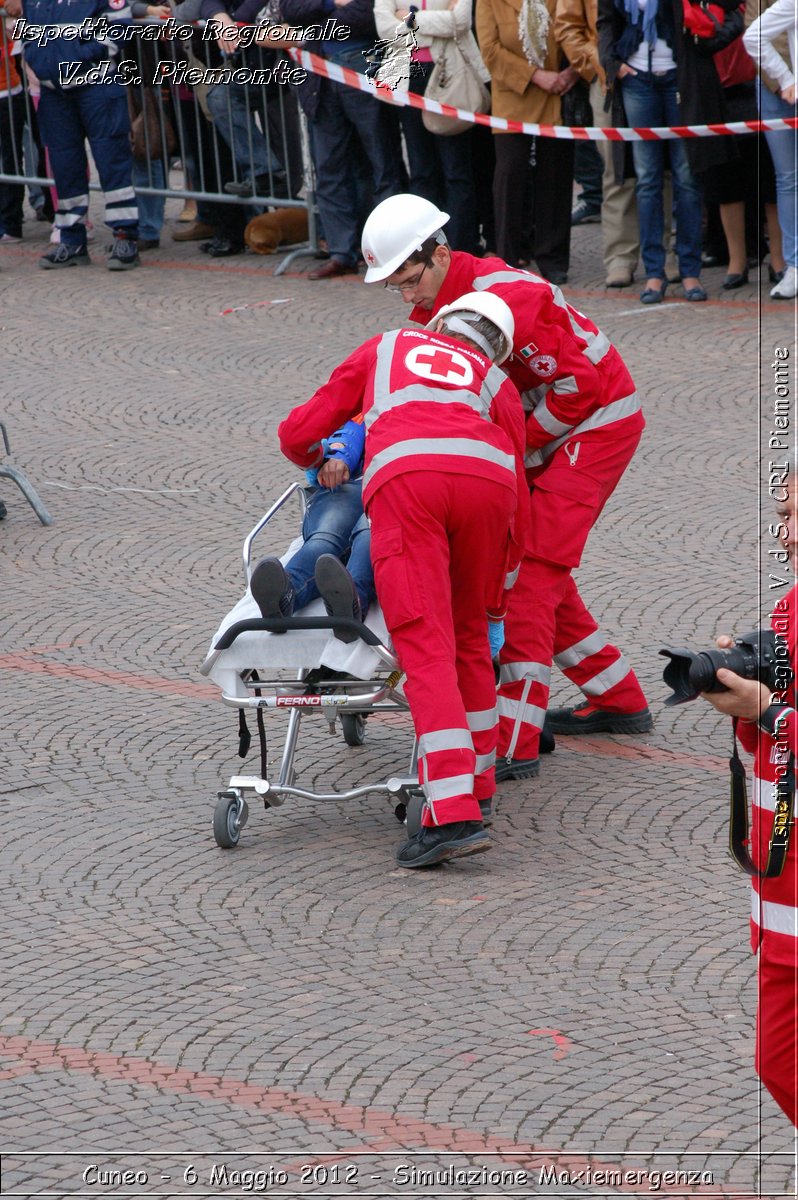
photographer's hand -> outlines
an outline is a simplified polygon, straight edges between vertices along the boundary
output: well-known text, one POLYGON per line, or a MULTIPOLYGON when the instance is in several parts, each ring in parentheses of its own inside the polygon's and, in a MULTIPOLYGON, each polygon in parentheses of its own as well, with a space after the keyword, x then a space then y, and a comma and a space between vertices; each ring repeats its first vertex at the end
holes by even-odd
MULTIPOLYGON (((729 690, 722 693, 702 693, 702 697, 721 713, 744 720, 755 722, 771 703, 771 694, 765 685, 755 680, 748 680, 725 668, 719 668, 717 672, 717 680, 729 690)), ((716 644, 721 649, 732 649, 735 643, 731 637, 724 635, 717 639, 716 644)))

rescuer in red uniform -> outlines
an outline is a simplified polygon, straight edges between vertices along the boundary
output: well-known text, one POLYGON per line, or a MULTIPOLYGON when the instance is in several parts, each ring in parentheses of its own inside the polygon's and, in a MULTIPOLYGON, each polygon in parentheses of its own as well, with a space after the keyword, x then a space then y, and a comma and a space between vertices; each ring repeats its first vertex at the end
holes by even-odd
MULTIPOLYGON (((782 874, 769 878, 752 877, 751 947, 759 956, 756 1068, 764 1084, 794 1125, 798 1126, 798 849, 794 822, 782 874)), ((770 693, 764 683, 743 678, 726 669, 718 669, 717 678, 729 691, 703 695, 718 711, 738 718, 737 736, 743 747, 754 754, 754 791, 749 855, 757 869, 763 870, 768 859, 776 806, 778 774, 793 770, 798 752, 798 717, 794 682, 784 693, 770 693)), ((793 473, 778 504, 779 524, 777 528, 794 572, 798 572, 798 481, 793 473)), ((787 644, 790 665, 798 678, 798 587, 794 587, 774 605, 772 628, 787 644)), ((731 647, 731 637, 718 638, 718 646, 731 647)))
POLYGON ((645 698, 630 664, 616 647, 609 645, 582 601, 570 572, 579 565, 588 534, 636 450, 645 424, 634 384, 616 348, 583 314, 566 303, 559 288, 531 274, 510 268, 500 258, 479 258, 449 249, 441 228, 449 217, 429 202, 410 194, 382 201, 366 220, 362 241, 367 283, 381 281, 413 305, 412 319, 421 323, 462 294, 473 290, 501 297, 512 310, 515 326, 513 354, 504 366, 521 394, 526 414, 527 479, 531 489, 531 526, 518 581, 511 596, 501 657, 500 724, 496 780, 537 775, 540 732, 547 710, 552 659, 587 696, 586 704, 549 712, 549 726, 557 733, 646 732, 653 726, 645 698))
POLYGON ((517 568, 528 519, 523 461, 523 414, 517 390, 497 365, 509 354, 513 335, 512 314, 498 297, 474 293, 441 310, 434 331, 401 329, 370 339, 338 367, 329 381, 282 422, 278 431, 283 452, 300 467, 315 467, 321 460, 320 441, 327 431, 363 410, 366 433, 363 503, 372 525, 372 555, 377 593, 397 656, 406 675, 405 690, 419 741, 419 781, 426 797, 421 830, 400 847, 396 860, 402 867, 424 867, 491 848, 483 823, 493 795, 497 722, 495 684, 488 636, 497 650, 506 596, 517 568))

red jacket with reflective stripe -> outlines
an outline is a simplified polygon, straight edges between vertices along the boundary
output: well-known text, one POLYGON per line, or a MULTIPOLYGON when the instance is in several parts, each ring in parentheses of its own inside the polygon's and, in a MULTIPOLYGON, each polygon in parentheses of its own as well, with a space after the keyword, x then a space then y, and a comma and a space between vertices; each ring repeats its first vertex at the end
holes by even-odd
MULTIPOLYGON (((779 722, 776 737, 762 731, 752 722, 738 722, 738 738, 743 746, 754 753, 754 784, 749 851, 754 864, 763 870, 767 863, 774 819, 777 775, 787 770, 790 752, 798 758, 798 713, 792 708, 779 722)), ((762 945, 771 962, 798 967, 798 826, 793 825, 786 862, 781 877, 769 879, 752 879, 751 945, 754 952, 762 945)), ((798 586, 775 604, 771 624, 773 628, 787 643, 792 670, 798 670, 798 656, 796 652, 798 612, 798 586)))
POLYGON ((426 470, 489 478, 513 490, 524 502, 517 505, 512 540, 516 551, 510 556, 509 570, 517 566, 528 528, 529 509, 523 462, 524 436, 523 413, 516 388, 503 372, 479 352, 449 336, 403 328, 369 340, 349 356, 307 403, 293 410, 277 429, 284 455, 304 468, 321 462, 320 441, 332 429, 362 410, 367 431, 363 494, 365 507, 377 488, 397 474, 426 470))
POLYGON ((526 412, 526 445, 532 453, 526 460, 534 475, 543 464, 547 448, 552 449, 575 434, 605 428, 609 437, 641 430, 645 424, 632 379, 618 351, 589 319, 565 301, 559 288, 528 272, 512 269, 499 258, 477 258, 462 252, 452 252, 451 264, 430 312, 417 306, 411 313, 412 320, 425 324, 443 306, 471 291, 488 290, 506 301, 515 319, 514 354, 504 366, 521 394, 526 412))

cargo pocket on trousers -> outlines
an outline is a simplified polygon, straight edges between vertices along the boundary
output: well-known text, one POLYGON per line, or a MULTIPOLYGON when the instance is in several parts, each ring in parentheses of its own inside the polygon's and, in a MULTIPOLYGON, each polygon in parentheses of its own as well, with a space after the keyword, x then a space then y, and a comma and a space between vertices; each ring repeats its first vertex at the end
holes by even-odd
POLYGON ((399 525, 378 527, 372 526, 371 553, 378 599, 389 628, 401 626, 420 619, 424 614, 424 602, 405 549, 403 531, 399 525))

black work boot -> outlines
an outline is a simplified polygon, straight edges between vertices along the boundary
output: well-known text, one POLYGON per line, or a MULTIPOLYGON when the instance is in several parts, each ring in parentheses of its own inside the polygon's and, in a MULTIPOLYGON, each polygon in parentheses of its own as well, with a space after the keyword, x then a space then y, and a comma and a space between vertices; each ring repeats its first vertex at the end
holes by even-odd
POLYGON ((294 589, 282 563, 276 557, 270 556, 262 559, 256 564, 250 579, 250 591, 264 618, 289 617, 293 614, 294 604, 294 589))
POLYGON ((463 822, 423 828, 400 847, 396 855, 396 861, 399 866, 409 868, 429 867, 453 858, 463 857, 489 850, 492 844, 481 820, 463 822))

